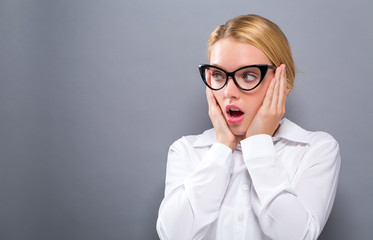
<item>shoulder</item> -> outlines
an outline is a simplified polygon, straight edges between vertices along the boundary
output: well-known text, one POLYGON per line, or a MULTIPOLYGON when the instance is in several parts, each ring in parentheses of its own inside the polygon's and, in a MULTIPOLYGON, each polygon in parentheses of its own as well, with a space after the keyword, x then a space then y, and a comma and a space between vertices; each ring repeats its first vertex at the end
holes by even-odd
POLYGON ((196 135, 187 135, 180 138, 173 143, 170 148, 172 149, 183 148, 192 148, 207 147, 212 145, 216 140, 216 135, 214 130, 213 128, 207 130, 200 134, 196 135))
POLYGON ((307 138, 308 144, 307 150, 304 157, 308 159, 308 163, 312 166, 320 164, 324 164, 338 166, 340 165, 341 158, 340 157, 340 150, 338 141, 330 134, 324 131, 311 131, 303 130, 307 138))
POLYGON ((336 139, 330 134, 326 132, 322 131, 310 131, 306 130, 294 123, 287 119, 282 119, 281 126, 277 135, 277 137, 285 139, 291 142, 300 143, 306 147, 305 157, 313 157, 317 156, 321 158, 320 159, 324 157, 329 158, 339 159, 339 145, 336 139))
POLYGON ((305 143, 310 145, 337 144, 338 144, 336 140, 333 137, 333 136, 326 132, 322 131, 310 131, 306 130, 298 125, 285 118, 281 121, 281 124, 278 132, 275 137, 283 138, 291 141, 305 143))
POLYGON ((308 131, 310 142, 311 145, 329 145, 331 144, 337 146, 338 144, 337 140, 330 134, 326 132, 322 131, 316 131, 314 132, 308 131))
POLYGON ((211 146, 210 147, 209 143, 213 144, 215 141, 215 132, 212 128, 200 134, 196 135, 190 135, 184 136, 175 141, 169 148, 167 165, 168 173, 172 172, 177 169, 185 169, 182 171, 188 172, 192 171, 199 163, 201 159, 211 146))
POLYGON ((309 132, 310 137, 309 152, 310 154, 319 156, 322 158, 326 157, 325 158, 337 160, 339 161, 340 157, 340 151, 339 144, 335 138, 333 136, 326 132, 321 131, 317 131, 315 132, 309 132))

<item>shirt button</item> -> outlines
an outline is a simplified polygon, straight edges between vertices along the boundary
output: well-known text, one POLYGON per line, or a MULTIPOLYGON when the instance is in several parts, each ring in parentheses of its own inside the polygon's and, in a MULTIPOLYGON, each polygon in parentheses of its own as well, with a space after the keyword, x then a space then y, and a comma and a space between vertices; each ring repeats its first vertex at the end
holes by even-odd
POLYGON ((244 218, 244 216, 240 215, 239 217, 238 215, 238 220, 239 222, 243 222, 244 218))
POLYGON ((245 183, 242 187, 243 190, 246 191, 248 190, 248 185, 246 184, 245 183))

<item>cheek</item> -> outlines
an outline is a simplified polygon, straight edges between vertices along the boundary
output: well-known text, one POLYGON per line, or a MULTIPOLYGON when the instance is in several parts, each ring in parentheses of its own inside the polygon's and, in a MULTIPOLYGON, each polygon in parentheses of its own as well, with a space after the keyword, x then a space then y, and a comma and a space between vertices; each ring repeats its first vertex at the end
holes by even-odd
POLYGON ((255 116, 255 115, 261 106, 263 102, 265 96, 271 79, 267 80, 269 81, 264 81, 261 85, 250 94, 247 95, 245 101, 247 104, 247 111, 250 115, 255 116))
POLYGON ((259 86, 260 88, 258 90, 257 94, 257 98, 261 105, 261 103, 262 103, 264 99, 269 86, 273 78, 273 76, 271 78, 271 75, 274 75, 272 73, 270 76, 266 76, 266 77, 263 81, 261 85, 259 86))
POLYGON ((223 105, 224 107, 224 94, 223 96, 222 91, 213 91, 213 95, 214 95, 220 107, 222 108, 223 105))
POLYGON ((260 107, 262 103, 262 99, 261 96, 257 95, 255 96, 251 96, 245 99, 246 105, 245 113, 249 116, 249 119, 253 118, 257 112, 260 107))

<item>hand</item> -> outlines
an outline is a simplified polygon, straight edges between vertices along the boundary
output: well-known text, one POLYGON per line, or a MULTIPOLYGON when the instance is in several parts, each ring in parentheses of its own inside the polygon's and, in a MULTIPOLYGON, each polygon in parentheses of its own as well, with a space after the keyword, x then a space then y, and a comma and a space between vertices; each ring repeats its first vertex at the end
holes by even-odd
POLYGON ((287 87, 286 68, 284 64, 276 69, 275 76, 272 80, 268 88, 262 104, 253 120, 248 129, 246 133, 246 138, 254 135, 261 134, 267 134, 273 136, 279 125, 280 120, 281 120, 285 113, 285 105, 287 96, 290 90, 287 87))
POLYGON ((215 97, 212 92, 212 90, 206 87, 206 95, 209 109, 208 113, 214 128, 216 132, 217 140, 217 142, 224 144, 232 149, 232 153, 235 150, 237 143, 235 135, 230 130, 222 112, 217 102, 215 97))

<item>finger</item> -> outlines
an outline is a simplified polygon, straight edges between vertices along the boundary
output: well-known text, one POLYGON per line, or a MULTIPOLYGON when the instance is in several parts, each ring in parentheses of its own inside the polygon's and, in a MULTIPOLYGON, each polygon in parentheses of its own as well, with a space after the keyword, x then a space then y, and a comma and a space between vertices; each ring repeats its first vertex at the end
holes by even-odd
POLYGON ((282 65, 277 69, 276 70, 276 75, 275 73, 276 82, 274 87, 272 100, 271 104, 271 108, 274 109, 278 108, 277 107, 279 96, 279 91, 281 83, 281 78, 283 70, 282 65))
POLYGON ((215 97, 211 89, 210 89, 206 87, 206 94, 209 108, 209 112, 210 118, 214 118, 214 119, 219 117, 222 113, 215 97))
POLYGON ((271 106, 274 90, 275 85, 278 78, 278 77, 280 70, 278 69, 276 69, 274 78, 272 80, 268 88, 262 105, 263 105, 263 107, 269 108, 271 106))
POLYGON ((286 67, 284 64, 281 78, 281 88, 279 94, 279 99, 277 109, 277 114, 282 117, 284 116, 285 112, 285 107, 287 95, 287 80, 286 71, 286 67))
POLYGON ((281 75, 281 84, 279 92, 279 96, 278 107, 281 109, 285 107, 285 105, 287 94, 287 81, 286 70, 286 66, 283 66, 283 70, 281 75))
POLYGON ((271 104, 274 88, 275 83, 276 79, 274 78, 273 78, 270 83, 265 95, 262 105, 263 107, 268 108, 272 105, 271 104))
POLYGON ((210 90, 207 86, 206 88, 206 96, 209 108, 210 109, 212 108, 214 104, 217 104, 214 101, 214 99, 211 89, 210 90))

